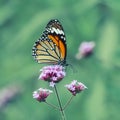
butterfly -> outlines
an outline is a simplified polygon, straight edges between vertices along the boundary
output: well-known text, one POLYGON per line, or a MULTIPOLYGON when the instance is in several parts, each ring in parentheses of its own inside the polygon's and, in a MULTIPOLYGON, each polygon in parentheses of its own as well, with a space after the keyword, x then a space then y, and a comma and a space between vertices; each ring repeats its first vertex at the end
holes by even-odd
POLYGON ((35 43, 32 50, 32 56, 34 56, 34 59, 39 63, 55 64, 66 65, 67 65, 66 62, 67 47, 66 42, 65 34, 62 26, 58 19, 53 19, 49 21, 42 35, 41 36, 35 43))

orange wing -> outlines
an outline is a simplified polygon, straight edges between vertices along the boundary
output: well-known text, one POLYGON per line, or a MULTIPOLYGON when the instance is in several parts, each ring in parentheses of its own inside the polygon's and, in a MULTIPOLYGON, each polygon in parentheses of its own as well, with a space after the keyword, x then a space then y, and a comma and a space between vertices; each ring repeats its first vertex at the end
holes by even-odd
POLYGON ((67 49, 66 46, 66 42, 63 28, 59 21, 55 19, 56 20, 52 20, 47 24, 46 29, 43 33, 40 39, 34 44, 33 49, 33 55, 35 59, 38 63, 42 63, 59 64, 65 64, 66 62, 66 53, 67 49))

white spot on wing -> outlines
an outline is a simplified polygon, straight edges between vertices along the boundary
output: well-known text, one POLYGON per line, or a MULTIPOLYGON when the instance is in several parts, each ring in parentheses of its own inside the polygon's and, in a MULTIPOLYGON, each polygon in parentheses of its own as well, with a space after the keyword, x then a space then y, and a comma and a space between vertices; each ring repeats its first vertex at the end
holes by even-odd
POLYGON ((64 35, 64 34, 63 30, 57 29, 58 33, 64 35))
POLYGON ((57 28, 56 30, 53 26, 52 30, 57 34, 58 34, 57 28))
POLYGON ((52 26, 51 33, 55 32, 56 34, 60 34, 64 35, 64 34, 63 30, 57 29, 53 27, 52 26))

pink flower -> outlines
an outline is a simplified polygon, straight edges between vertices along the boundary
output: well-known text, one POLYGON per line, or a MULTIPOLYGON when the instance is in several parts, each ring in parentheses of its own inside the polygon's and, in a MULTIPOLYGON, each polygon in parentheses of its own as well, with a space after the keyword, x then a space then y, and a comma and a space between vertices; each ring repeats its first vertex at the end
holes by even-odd
POLYGON ((74 96, 78 93, 82 91, 87 88, 83 83, 79 82, 76 81, 78 80, 74 80, 69 84, 65 85, 65 86, 74 96))
POLYGON ((33 98, 34 98, 40 102, 44 102, 46 99, 50 94, 51 92, 52 94, 52 91, 47 89, 39 88, 38 90, 33 92, 33 98))
POLYGON ((88 42, 82 42, 79 47, 79 50, 77 51, 79 51, 76 55, 77 60, 78 59, 82 59, 80 58, 85 57, 91 55, 95 46, 95 43, 92 41, 88 42))
POLYGON ((39 79, 50 82, 51 86, 54 86, 54 84, 60 81, 64 78, 66 73, 65 74, 65 70, 63 66, 57 65, 53 65, 44 67, 40 70, 41 72, 40 77, 39 75, 39 79))

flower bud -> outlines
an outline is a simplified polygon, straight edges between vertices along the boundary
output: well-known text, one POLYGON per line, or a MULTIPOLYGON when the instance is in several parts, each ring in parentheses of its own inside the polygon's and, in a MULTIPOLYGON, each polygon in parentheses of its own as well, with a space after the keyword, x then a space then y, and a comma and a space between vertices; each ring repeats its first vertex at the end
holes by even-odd
POLYGON ((81 59, 82 57, 86 57, 92 54, 93 50, 95 46, 95 44, 92 40, 91 42, 82 42, 79 47, 78 53, 76 55, 76 59, 81 59))
POLYGON ((60 81, 64 78, 66 74, 63 66, 57 65, 50 65, 52 66, 47 66, 42 68, 41 71, 41 75, 40 73, 39 79, 50 82, 51 84, 52 82, 52 85, 59 82, 60 81))
POLYGON ((78 93, 79 93, 85 89, 87 88, 83 83, 79 82, 76 81, 78 80, 74 80, 69 84, 65 85, 65 86, 74 96, 78 93))
POLYGON ((38 90, 33 92, 33 98, 34 98, 40 102, 44 102, 48 96, 52 93, 52 91, 47 89, 39 88, 38 90))

